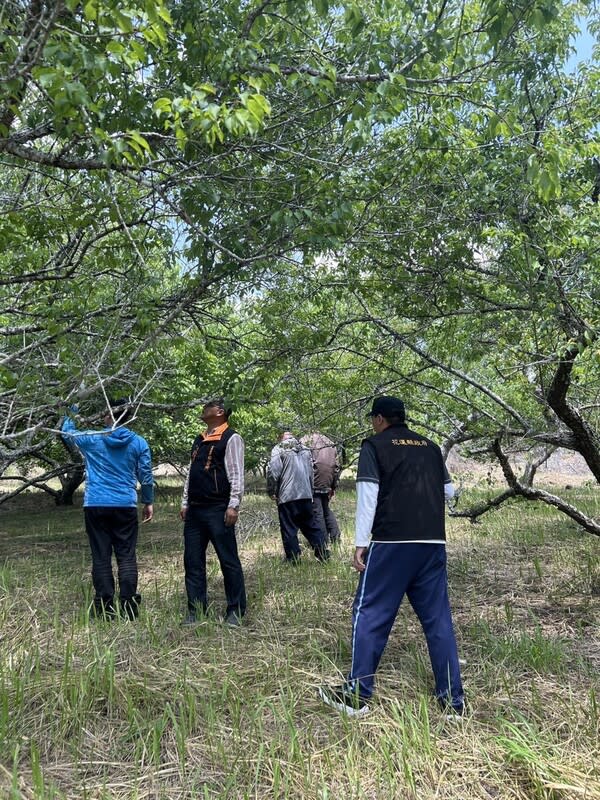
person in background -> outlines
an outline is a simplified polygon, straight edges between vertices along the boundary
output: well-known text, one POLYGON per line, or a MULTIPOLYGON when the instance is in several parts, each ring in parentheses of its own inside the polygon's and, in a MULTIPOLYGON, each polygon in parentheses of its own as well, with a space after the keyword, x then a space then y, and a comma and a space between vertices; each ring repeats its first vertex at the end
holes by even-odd
POLYGON ((439 447, 430 440, 406 427, 404 403, 399 398, 384 396, 375 399, 370 414, 375 434, 362 442, 357 473, 356 547, 353 564, 360 576, 353 607, 352 642, 352 663, 346 682, 337 688, 321 687, 318 694, 325 703, 350 716, 366 714, 374 687, 374 676, 405 593, 421 623, 426 639, 435 680, 435 694, 441 706, 453 717, 464 713, 464 697, 448 592, 445 541, 445 499, 451 499, 454 491, 439 447))
MULTIPOLYGON (((95 594, 92 611, 96 617, 113 618, 117 612, 114 601, 115 583, 112 567, 113 551, 117 562, 120 610, 128 619, 136 619, 142 596, 137 592, 138 576, 136 549, 138 535, 137 482, 141 484, 142 520, 147 523, 153 516, 153 499, 154 487, 150 449, 146 440, 124 425, 134 413, 126 398, 110 401, 104 416, 104 429, 100 431, 79 431, 73 418, 67 415, 62 422, 61 435, 70 439, 81 452, 85 462, 86 480, 84 498, 84 519, 92 557, 92 577, 95 594)), ((71 410, 77 412, 76 405, 71 410)))
POLYGON ((298 529, 303 533, 318 560, 325 561, 329 559, 330 553, 326 546, 325 535, 315 520, 313 512, 313 463, 310 450, 299 442, 290 431, 283 431, 280 436, 280 442, 273 448, 267 471, 267 492, 277 502, 281 534, 286 562, 294 564, 299 562, 301 555, 301 549, 298 539, 298 529))
POLYGON ((198 616, 207 613, 206 553, 209 542, 213 545, 221 567, 227 604, 224 622, 231 626, 239 626, 246 611, 246 599, 244 575, 238 553, 235 528, 244 491, 244 443, 242 437, 228 426, 231 410, 226 408, 222 397, 208 402, 203 407, 201 418, 207 427, 205 432, 197 436, 192 445, 190 464, 182 498, 180 516, 184 523, 184 565, 188 612, 182 623, 190 626, 198 621, 198 616))
POLYGON ((330 506, 330 501, 333 499, 341 471, 341 465, 337 450, 333 442, 323 434, 316 431, 301 438, 300 442, 310 449, 312 455, 314 470, 313 501, 313 511, 315 519, 323 532, 328 543, 339 544, 341 536, 337 520, 330 506))

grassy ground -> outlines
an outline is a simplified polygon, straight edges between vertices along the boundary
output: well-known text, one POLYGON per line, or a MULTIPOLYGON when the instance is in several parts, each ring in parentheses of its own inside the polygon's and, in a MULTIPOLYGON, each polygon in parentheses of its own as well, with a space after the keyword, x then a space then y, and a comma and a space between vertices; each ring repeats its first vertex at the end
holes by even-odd
MULTIPOLYGON (((89 622, 85 609, 90 599, 89 556, 80 509, 54 509, 43 497, 29 499, 30 506, 0 513, 0 798, 97 798, 116 799, 236 798, 456 800, 600 799, 600 542, 548 509, 522 504, 493 513, 477 526, 458 520, 449 520, 449 566, 451 594, 471 715, 457 724, 442 719, 433 700, 430 669, 422 634, 408 605, 401 610, 378 674, 378 692, 370 716, 348 721, 317 701, 316 687, 340 679, 349 662, 350 609, 357 578, 351 568, 353 495, 342 491, 334 501, 346 539, 329 564, 321 565, 308 555, 298 569, 283 565, 274 509, 264 495, 247 497, 239 530, 250 608, 243 629, 227 630, 218 620, 224 604, 220 573, 213 553, 210 557, 209 586, 215 613, 193 630, 179 627, 185 604, 182 569, 182 524, 177 520, 178 494, 162 491, 156 506, 156 521, 141 528, 139 560, 143 610, 137 623, 89 622)), ((598 515, 598 499, 591 489, 579 488, 577 500, 598 515)))

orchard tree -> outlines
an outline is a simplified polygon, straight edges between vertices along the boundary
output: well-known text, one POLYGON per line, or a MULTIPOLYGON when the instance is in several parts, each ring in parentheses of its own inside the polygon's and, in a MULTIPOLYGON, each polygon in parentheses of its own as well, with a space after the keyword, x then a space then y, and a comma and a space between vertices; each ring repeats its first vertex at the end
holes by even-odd
MULTIPOLYGON (((55 441, 57 405, 77 400, 89 417, 110 393, 128 394, 156 405, 171 385, 184 340, 202 337, 223 301, 296 291, 296 269, 309 270, 331 252, 346 269, 346 285, 353 292, 365 275, 388 274, 399 251, 422 260, 437 241, 469 252, 479 231, 460 231, 461 214, 438 203, 448 185, 443 154, 453 152, 452 135, 462 150, 509 138, 511 86, 522 87, 525 64, 534 82, 547 75, 567 42, 577 7, 548 0, 400 3, 389 0, 331 3, 326 0, 219 2, 144 0, 8 0, 4 7, 0 59, 0 169, 3 191, 0 315, 5 344, 1 353, 0 398, 4 422, 0 442, 0 460, 4 468, 44 451, 55 441), (396 233, 407 222, 405 239, 396 233)), ((453 292, 449 271, 433 279, 412 270, 422 297, 453 292)), ((177 402, 189 405, 212 390, 213 376, 200 369, 186 396, 177 392, 177 402)), ((541 159, 535 180, 546 188, 555 168, 541 159)), ((273 360, 270 354, 257 353, 247 363, 273 360)), ((480 171, 488 170, 483 149, 480 171)), ((358 298, 379 303, 380 297, 358 298)))
MULTIPOLYGON (((546 49, 533 70, 529 61, 524 61, 520 80, 510 80, 485 93, 489 110, 476 127, 456 124, 435 147, 435 164, 429 152, 417 157, 416 169, 425 169, 431 181, 430 197, 439 222, 433 233, 416 234, 426 247, 418 248, 413 235, 407 271, 410 277, 394 300, 380 296, 375 308, 364 294, 359 298, 364 315, 384 336, 418 357, 427 375, 438 374, 427 394, 431 397, 444 390, 448 397, 442 404, 443 415, 452 414, 451 439, 467 441, 499 462, 508 486, 501 498, 521 497, 543 501, 560 509, 593 534, 600 535, 600 523, 562 499, 533 486, 536 469, 557 446, 580 453, 596 480, 600 480, 600 439, 598 432, 599 303, 598 199, 596 110, 598 102, 596 69, 570 79, 557 70, 551 54, 564 55, 551 25, 546 49), (509 453, 532 453, 521 478, 510 463, 509 453), (405 313, 408 300, 417 313, 405 313)), ((388 253, 376 266, 380 278, 394 270, 388 253)), ((491 505, 485 505, 462 512, 474 520, 491 505)), ((521 53, 518 39, 513 52, 521 53)))
POLYGON ((312 282, 312 301, 304 296, 304 308, 318 304, 311 324, 319 326, 320 343, 312 345, 311 362, 317 370, 343 352, 353 355, 357 379, 366 378, 356 397, 393 388, 409 396, 414 421, 444 440, 446 450, 457 443, 500 464, 509 488, 479 507, 460 512, 474 519, 505 500, 517 497, 543 501, 560 509, 591 533, 600 534, 600 523, 563 499, 535 487, 536 470, 557 446, 581 453, 596 480, 600 480, 600 440, 598 436, 599 318, 598 206, 597 71, 593 66, 572 77, 559 70, 567 54, 569 11, 565 6, 550 19, 531 17, 529 25, 510 33, 511 47, 489 73, 460 94, 451 86, 413 106, 404 123, 383 131, 372 143, 371 167, 354 199, 354 215, 362 222, 359 230, 312 282), (509 456, 520 454, 529 457, 523 476, 518 476, 509 456), (342 286, 345 310, 341 316, 328 313, 339 301, 342 286))

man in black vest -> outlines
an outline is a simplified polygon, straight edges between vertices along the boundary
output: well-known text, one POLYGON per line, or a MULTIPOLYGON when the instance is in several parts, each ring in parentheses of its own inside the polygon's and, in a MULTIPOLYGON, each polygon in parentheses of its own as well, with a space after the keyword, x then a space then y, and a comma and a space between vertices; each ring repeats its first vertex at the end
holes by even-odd
POLYGON ((237 549, 235 530, 244 489, 244 441, 228 425, 229 412, 221 398, 204 404, 201 418, 207 426, 206 432, 195 439, 192 446, 190 467, 184 489, 180 515, 184 522, 184 554, 185 582, 188 601, 188 613, 182 624, 191 625, 197 621, 198 615, 206 613, 207 607, 206 555, 207 545, 212 542, 221 566, 227 603, 225 622, 233 626, 239 625, 246 610, 246 601, 244 577, 237 549))
POLYGON ((322 687, 318 692, 325 703, 351 716, 363 715, 369 711, 368 701, 373 691, 375 673, 405 593, 421 623, 426 639, 435 680, 435 694, 441 706, 453 716, 464 714, 464 698, 457 650, 448 595, 445 542, 445 499, 450 499, 454 492, 440 449, 435 443, 406 427, 404 403, 394 396, 375 398, 370 415, 375 434, 362 443, 357 474, 357 500, 354 566, 360 577, 353 608, 352 663, 346 682, 339 688, 322 687))

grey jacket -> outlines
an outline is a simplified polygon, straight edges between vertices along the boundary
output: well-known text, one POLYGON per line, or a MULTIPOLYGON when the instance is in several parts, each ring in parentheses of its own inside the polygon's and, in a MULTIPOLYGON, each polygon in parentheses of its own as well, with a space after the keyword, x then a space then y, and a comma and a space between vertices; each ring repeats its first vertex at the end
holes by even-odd
POLYGON ((270 496, 276 496, 278 504, 286 503, 294 500, 307 499, 312 499, 313 493, 313 464, 311 452, 294 437, 288 437, 273 448, 267 471, 267 490, 270 496))

